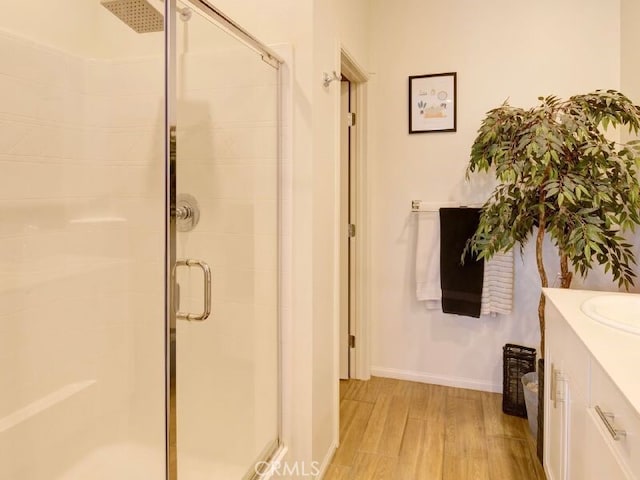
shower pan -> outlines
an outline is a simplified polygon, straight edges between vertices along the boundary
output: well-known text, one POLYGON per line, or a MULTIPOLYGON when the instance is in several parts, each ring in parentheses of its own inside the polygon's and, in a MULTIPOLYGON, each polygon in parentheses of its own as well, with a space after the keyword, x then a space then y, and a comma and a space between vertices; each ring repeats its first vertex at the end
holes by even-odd
POLYGON ((86 0, 9 2, 0 24, 0 303, 0 478, 15 480, 140 480, 224 480, 260 478, 256 468, 280 449, 279 282, 280 61, 276 55, 204 0, 86 0))

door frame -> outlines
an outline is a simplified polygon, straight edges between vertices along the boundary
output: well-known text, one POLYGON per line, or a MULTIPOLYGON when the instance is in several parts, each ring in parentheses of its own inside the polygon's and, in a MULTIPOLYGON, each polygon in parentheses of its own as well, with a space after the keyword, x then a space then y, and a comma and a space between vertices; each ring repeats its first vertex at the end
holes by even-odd
POLYGON ((340 86, 340 111, 339 120, 340 134, 339 187, 340 191, 339 212, 340 221, 339 244, 339 300, 340 304, 339 319, 339 378, 342 380, 354 377, 355 357, 355 349, 350 348, 350 336, 356 334, 351 329, 354 317, 355 305, 352 297, 355 275, 352 276, 355 247, 350 230, 350 224, 358 222, 353 208, 355 204, 352 198, 352 193, 356 191, 354 185, 355 175, 354 148, 352 140, 356 139, 355 127, 351 125, 349 115, 357 105, 353 94, 352 83, 345 75, 341 75, 340 86))
MULTIPOLYGON (((349 357, 355 360, 350 363, 350 378, 365 380, 370 379, 370 335, 368 321, 369 315, 367 298, 370 287, 365 267, 369 264, 369 243, 367 239, 369 230, 369 220, 367 206, 368 193, 367 156, 367 82, 370 77, 343 45, 340 50, 340 73, 349 79, 357 108, 356 117, 357 135, 351 151, 356 176, 351 183, 355 186, 355 192, 351 191, 351 201, 355 203, 356 234, 353 240, 355 252, 355 267, 349 274, 356 277, 349 282, 356 287, 352 291, 353 306, 351 310, 353 314, 351 332, 356 337, 355 346, 349 357)), ((339 367, 340 330, 338 317, 336 363, 339 367)), ((340 192, 338 187, 337 192, 337 205, 340 206, 340 192)), ((337 167, 338 182, 340 186, 340 169, 337 167)), ((340 282, 337 283, 338 297, 340 298, 340 282)), ((336 368, 337 379, 340 369, 336 368)), ((339 224, 336 231, 340 234, 339 224)), ((337 272, 340 267, 338 258, 337 272)))

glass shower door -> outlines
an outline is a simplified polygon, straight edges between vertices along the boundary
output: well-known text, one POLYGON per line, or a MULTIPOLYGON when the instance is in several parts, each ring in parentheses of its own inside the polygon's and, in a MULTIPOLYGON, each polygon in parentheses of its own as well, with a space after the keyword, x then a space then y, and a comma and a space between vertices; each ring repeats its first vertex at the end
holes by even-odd
POLYGON ((252 477, 258 464, 277 448, 279 424, 278 275, 278 71, 253 50, 195 10, 189 22, 177 22, 175 130, 176 214, 175 275, 176 345, 175 415, 177 428, 177 473, 180 480, 232 480, 252 477))

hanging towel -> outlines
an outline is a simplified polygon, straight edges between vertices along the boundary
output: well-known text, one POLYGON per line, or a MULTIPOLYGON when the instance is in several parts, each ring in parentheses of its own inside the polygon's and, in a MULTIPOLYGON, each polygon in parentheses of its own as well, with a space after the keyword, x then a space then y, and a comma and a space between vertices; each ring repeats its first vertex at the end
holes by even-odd
POLYGON ((415 268, 416 282, 416 294, 417 300, 425 302, 425 307, 429 310, 440 309, 441 305, 440 266, 440 228, 438 211, 435 209, 431 211, 420 212, 417 217, 416 262, 415 268))
POLYGON ((489 260, 485 262, 483 280, 481 314, 486 315, 507 314, 511 313, 513 304, 514 261, 513 249, 506 253, 497 253, 489 260))
POLYGON ((480 209, 476 208, 442 208, 439 210, 440 216, 440 274, 442 293, 442 308, 443 312, 475 317, 479 317, 481 313, 482 290, 484 269, 484 260, 476 261, 469 254, 465 260, 464 265, 461 264, 461 256, 467 241, 474 233, 479 223, 480 209))

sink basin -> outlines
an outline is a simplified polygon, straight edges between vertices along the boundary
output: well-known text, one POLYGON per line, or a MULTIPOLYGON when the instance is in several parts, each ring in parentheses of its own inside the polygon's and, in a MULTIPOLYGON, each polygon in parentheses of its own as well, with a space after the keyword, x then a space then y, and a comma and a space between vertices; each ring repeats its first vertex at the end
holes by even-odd
POLYGON ((589 317, 605 325, 624 331, 635 334, 640 335, 640 295, 609 295, 605 294, 592 297, 582 303, 581 310, 589 317))

